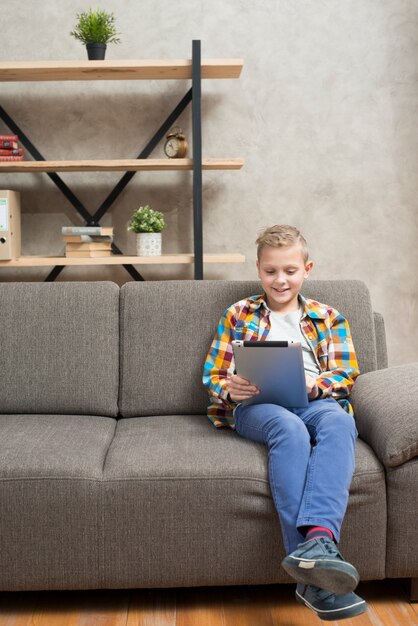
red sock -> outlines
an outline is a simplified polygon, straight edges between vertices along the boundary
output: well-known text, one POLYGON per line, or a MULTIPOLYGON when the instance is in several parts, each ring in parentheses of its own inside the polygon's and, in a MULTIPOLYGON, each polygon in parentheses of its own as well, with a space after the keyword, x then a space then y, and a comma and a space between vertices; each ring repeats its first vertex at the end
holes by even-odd
POLYGON ((310 540, 314 538, 323 537, 333 540, 335 539, 331 530, 325 527, 317 526, 313 526, 308 528, 308 530, 305 537, 306 541, 310 540))

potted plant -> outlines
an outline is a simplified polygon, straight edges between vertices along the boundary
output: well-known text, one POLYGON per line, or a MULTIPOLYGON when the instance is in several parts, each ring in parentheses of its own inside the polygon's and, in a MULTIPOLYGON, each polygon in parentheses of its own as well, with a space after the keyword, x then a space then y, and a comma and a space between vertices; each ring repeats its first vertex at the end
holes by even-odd
POLYGON ((75 28, 70 34, 86 45, 89 60, 103 60, 105 57, 106 45, 109 43, 120 43, 121 40, 117 37, 118 33, 116 31, 114 14, 103 10, 94 10, 90 8, 87 12, 82 12, 77 14, 77 22, 75 28))
POLYGON ((161 256, 161 232, 166 226, 163 214, 153 209, 148 205, 144 206, 140 206, 133 214, 127 230, 137 234, 137 256, 161 256))

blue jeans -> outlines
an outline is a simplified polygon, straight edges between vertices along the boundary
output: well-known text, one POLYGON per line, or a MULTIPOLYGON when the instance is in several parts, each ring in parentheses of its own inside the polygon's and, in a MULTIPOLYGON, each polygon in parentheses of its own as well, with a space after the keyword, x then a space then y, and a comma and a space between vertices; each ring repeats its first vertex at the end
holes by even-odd
POLYGON ((304 526, 324 526, 332 531, 337 543, 340 537, 340 530, 347 505, 350 485, 355 465, 355 442, 358 435, 354 420, 332 397, 309 402, 308 407, 287 409, 275 404, 239 405, 235 411, 236 431, 241 437, 268 445, 268 466, 270 486, 275 506, 279 516, 286 553, 292 553, 304 538, 299 529, 304 526))

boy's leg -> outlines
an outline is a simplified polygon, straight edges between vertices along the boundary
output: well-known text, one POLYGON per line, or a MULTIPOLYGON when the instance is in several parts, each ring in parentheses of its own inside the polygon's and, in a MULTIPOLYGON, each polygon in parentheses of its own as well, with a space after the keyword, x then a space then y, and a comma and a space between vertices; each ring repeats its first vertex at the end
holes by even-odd
POLYGON ((355 465, 355 447, 357 432, 354 420, 334 399, 329 398, 311 402, 307 409, 296 409, 295 413, 299 415, 307 427, 314 445, 309 460, 305 487, 296 525, 301 529, 305 526, 323 526, 331 530, 337 543, 339 542, 341 525, 346 511, 350 487, 355 465))
MULTIPOLYGON (((342 409, 335 400, 330 398, 311 402, 308 408, 294 410, 305 424, 314 443, 308 465, 305 487, 297 520, 297 527, 301 531, 308 526, 322 526, 331 530, 337 542, 339 541, 341 524, 346 510, 350 485, 354 468, 354 455, 357 432, 353 418, 342 409)), ((346 563, 333 542, 329 539, 321 537, 305 541, 291 554, 286 557, 282 563, 283 567, 299 582, 324 588, 335 593, 348 593, 356 587, 359 579, 357 570, 350 564, 346 563)))
POLYGON ((304 537, 297 530, 297 520, 304 492, 307 469, 311 452, 310 436, 305 425, 299 417, 283 407, 272 404, 248 405, 250 406, 239 405, 235 412, 236 430, 240 436, 267 445, 269 454, 269 480, 273 498, 280 520, 284 545, 287 554, 295 550, 298 544, 304 541, 304 537))

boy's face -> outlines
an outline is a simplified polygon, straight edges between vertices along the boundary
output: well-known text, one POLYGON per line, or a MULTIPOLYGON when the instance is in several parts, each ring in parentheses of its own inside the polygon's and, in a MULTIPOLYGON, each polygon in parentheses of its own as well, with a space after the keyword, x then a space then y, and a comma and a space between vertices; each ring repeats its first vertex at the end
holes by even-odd
POLYGON ((257 262, 258 274, 267 297, 267 305, 273 311, 287 313, 297 309, 299 305, 298 300, 298 294, 305 279, 308 277, 313 265, 312 261, 305 263, 300 244, 293 244, 293 245, 277 247, 265 246, 262 248, 260 258, 257 262))

